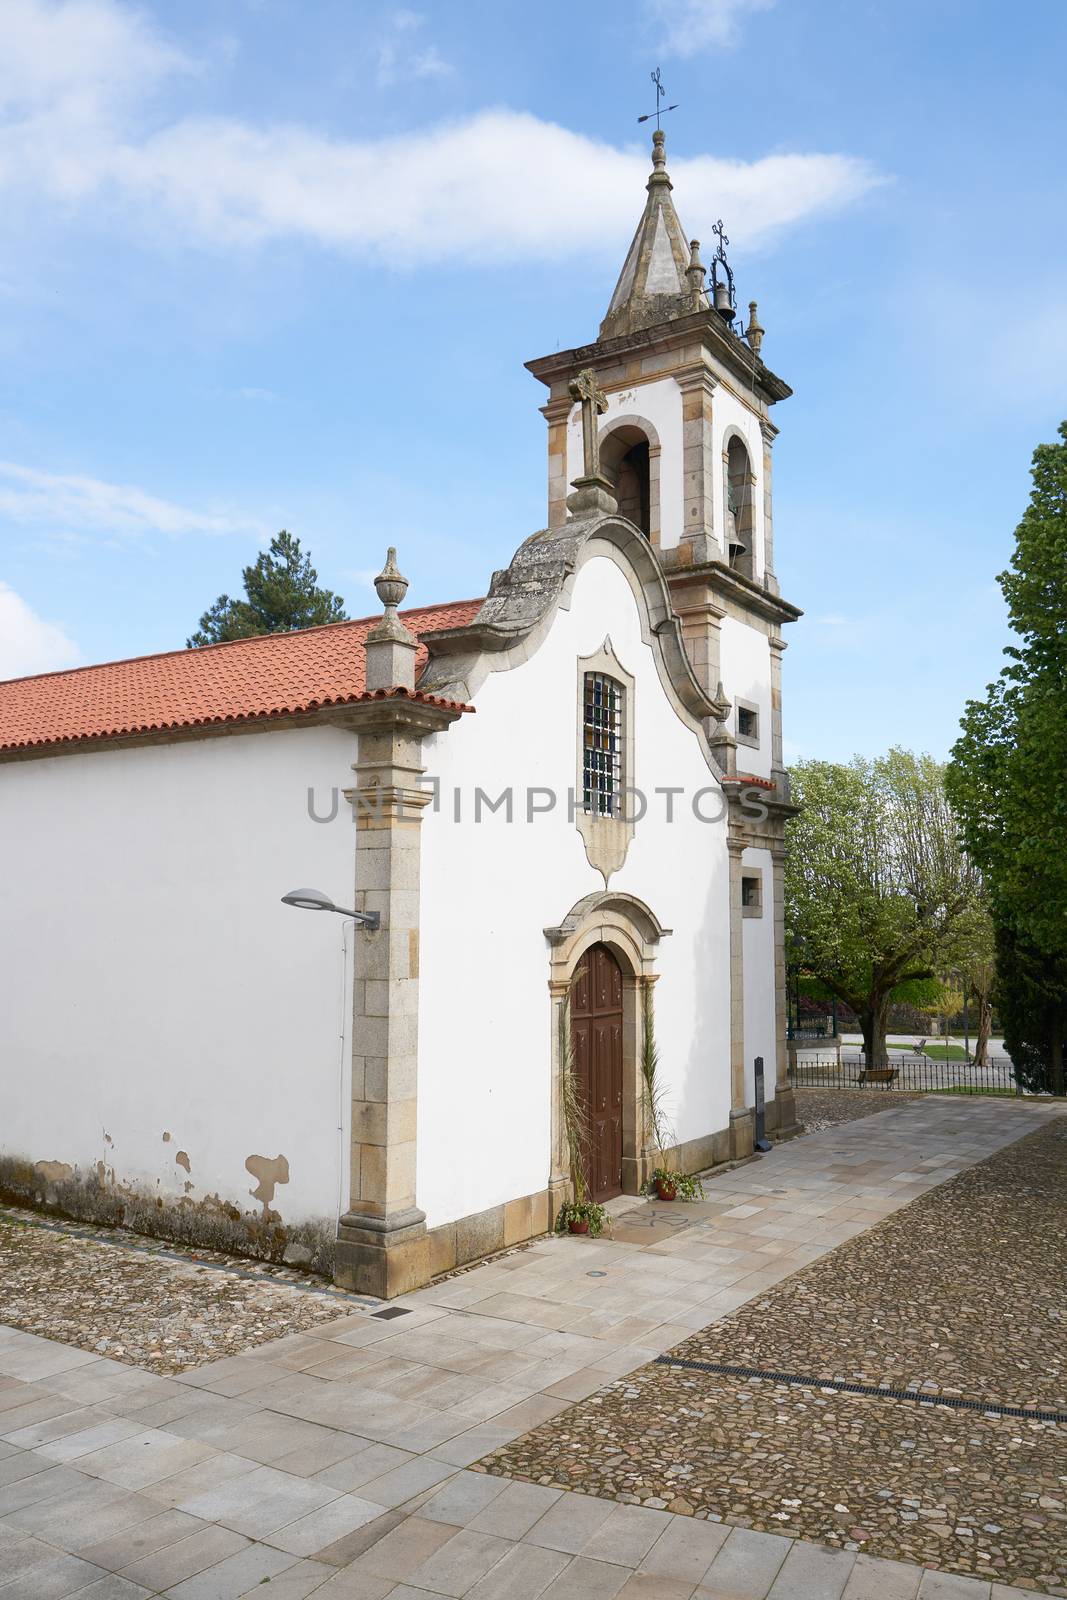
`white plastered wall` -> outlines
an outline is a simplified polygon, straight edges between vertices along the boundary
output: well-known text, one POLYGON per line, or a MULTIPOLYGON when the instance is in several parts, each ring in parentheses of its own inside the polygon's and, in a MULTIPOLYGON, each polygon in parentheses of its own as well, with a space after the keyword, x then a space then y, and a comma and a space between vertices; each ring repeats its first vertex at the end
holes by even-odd
POLYGON ((318 728, 225 736, 0 764, 0 845, 4 891, 0 906, 3 1000, 0 1015, 0 1154, 90 1170, 100 1161, 116 1181, 167 1198, 217 1196, 252 1212, 263 1211, 244 1161, 251 1155, 288 1158, 289 1182, 277 1185, 270 1203, 286 1223, 334 1218, 347 1181, 338 1131, 339 1107, 351 1098, 340 1082, 342 918, 281 906, 280 895, 295 886, 314 885, 346 904, 353 882, 354 826, 342 798, 334 821, 317 825, 308 815, 307 787, 314 786, 319 814, 329 814, 331 788, 350 784, 356 739, 338 729, 318 728))
POLYGON ((757 629, 730 617, 722 620, 720 631, 720 670, 726 695, 733 705, 728 724, 732 732, 737 728, 737 699, 742 699, 759 708, 759 747, 738 743, 736 753, 737 771, 769 779, 771 772, 772 737, 770 645, 767 636, 757 629))
POLYGON ((558 611, 546 640, 524 664, 490 675, 475 696, 476 711, 427 744, 427 767, 441 782, 441 810, 424 815, 422 864, 417 1198, 430 1228, 546 1187, 551 1160, 549 947, 542 930, 558 924, 581 897, 604 888, 566 811, 566 793, 576 776, 578 659, 599 649, 608 635, 621 664, 635 677, 634 758, 630 779, 655 802, 609 887, 638 896, 673 933, 659 944, 655 1001, 661 1068, 677 1139, 685 1141, 727 1127, 730 1105, 728 870, 724 821, 699 822, 692 813, 692 796, 704 789, 704 813, 722 818, 721 794, 691 728, 676 715, 663 690, 650 646, 642 641, 638 603, 623 570, 606 555, 596 555, 579 570, 568 610, 558 611), (494 798, 508 785, 515 793, 515 820, 509 825, 501 812, 473 822, 473 792, 478 785, 494 798), (554 810, 526 824, 526 788, 552 789, 560 798, 554 810), (671 826, 655 786, 682 786, 671 826), (461 821, 455 821, 454 791, 461 794, 461 821))

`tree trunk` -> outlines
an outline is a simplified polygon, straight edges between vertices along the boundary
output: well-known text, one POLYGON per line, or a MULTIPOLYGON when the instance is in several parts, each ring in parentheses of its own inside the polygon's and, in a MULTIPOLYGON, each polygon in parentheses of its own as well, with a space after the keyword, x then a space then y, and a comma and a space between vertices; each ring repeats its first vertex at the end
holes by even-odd
POLYGON ((885 1068, 888 1063, 886 1040, 889 1000, 889 995, 873 994, 867 1004, 859 1013, 866 1068, 885 1068))
POLYGON ((973 1057, 973 1064, 977 1066, 987 1066, 987 1056, 992 1016, 992 1009, 988 996, 979 992, 977 996, 978 1006, 977 1032, 973 1057))

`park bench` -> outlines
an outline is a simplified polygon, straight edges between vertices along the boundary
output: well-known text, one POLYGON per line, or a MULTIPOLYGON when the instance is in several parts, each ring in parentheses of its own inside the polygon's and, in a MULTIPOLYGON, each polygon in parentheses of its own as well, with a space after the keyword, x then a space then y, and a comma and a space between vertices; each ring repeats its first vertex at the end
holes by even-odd
POLYGON ((882 1084, 887 1086, 893 1083, 898 1075, 898 1068, 888 1066, 879 1068, 866 1068, 859 1073, 858 1081, 861 1085, 867 1083, 882 1084))

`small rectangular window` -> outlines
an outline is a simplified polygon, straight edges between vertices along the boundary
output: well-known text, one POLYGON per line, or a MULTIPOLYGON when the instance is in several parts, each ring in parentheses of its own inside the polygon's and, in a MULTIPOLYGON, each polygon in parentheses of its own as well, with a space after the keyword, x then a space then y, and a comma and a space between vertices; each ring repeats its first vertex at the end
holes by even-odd
POLYGON ((613 679, 601 673, 585 673, 584 678, 583 732, 583 809, 594 815, 616 815, 619 809, 623 784, 622 769, 623 687, 613 679))
POLYGON ((743 875, 741 881, 741 902, 743 914, 750 916, 757 916, 762 914, 762 881, 760 875, 743 875))
POLYGON ((754 747, 759 746, 759 709, 755 704, 738 699, 736 703, 736 735, 738 742, 754 747))

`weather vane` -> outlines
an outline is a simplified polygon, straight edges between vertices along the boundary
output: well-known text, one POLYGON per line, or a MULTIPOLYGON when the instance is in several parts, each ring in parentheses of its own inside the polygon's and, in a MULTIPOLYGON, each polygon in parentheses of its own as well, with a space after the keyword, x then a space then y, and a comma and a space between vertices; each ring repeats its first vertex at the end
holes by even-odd
POLYGON ((653 113, 649 113, 638 117, 638 124, 646 122, 654 116, 659 130, 661 115, 678 108, 677 103, 666 106, 662 106, 661 102, 667 97, 661 82, 661 72, 658 68, 649 74, 656 91, 656 109, 653 113))

